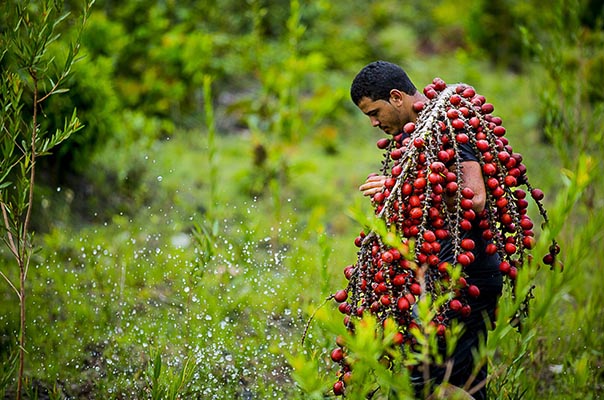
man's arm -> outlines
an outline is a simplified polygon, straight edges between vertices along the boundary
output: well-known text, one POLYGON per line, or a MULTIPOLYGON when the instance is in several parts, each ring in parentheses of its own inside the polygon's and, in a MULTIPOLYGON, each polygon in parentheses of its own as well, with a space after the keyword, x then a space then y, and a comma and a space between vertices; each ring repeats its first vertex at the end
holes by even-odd
POLYGON ((463 177, 462 188, 466 187, 471 189, 474 193, 472 209, 477 213, 478 213, 484 210, 486 202, 486 190, 480 164, 475 161, 462 161, 461 165, 463 177))

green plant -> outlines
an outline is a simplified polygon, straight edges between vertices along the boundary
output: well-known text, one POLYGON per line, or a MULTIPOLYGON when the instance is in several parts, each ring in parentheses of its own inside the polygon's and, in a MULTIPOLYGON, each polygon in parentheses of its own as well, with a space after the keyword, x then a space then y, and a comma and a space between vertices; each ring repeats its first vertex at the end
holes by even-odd
POLYGON ((183 397, 186 393, 186 387, 190 382, 192 375, 195 370, 195 365, 187 358, 178 372, 175 368, 168 367, 162 363, 161 353, 158 350, 152 358, 153 360, 150 364, 147 372, 151 389, 151 400, 175 400, 183 397))
MULTIPOLYGON (((63 128, 53 133, 40 129, 40 121, 44 119, 41 106, 51 96, 66 92, 64 82, 71 73, 79 51, 79 38, 71 45, 63 65, 58 65, 48 53, 49 49, 60 38, 55 29, 70 15, 62 12, 61 3, 46 1, 40 5, 28 2, 6 3, 4 11, 11 26, 2 33, 0 61, 4 66, 0 88, 0 135, 2 154, 0 165, 0 183, 1 193, 0 206, 2 213, 2 238, 16 262, 18 269, 16 284, 13 273, 0 271, 3 278, 14 291, 19 301, 20 319, 18 340, 19 362, 17 377, 17 398, 21 399, 26 351, 26 279, 35 247, 30 229, 34 194, 37 158, 45 155, 82 127, 74 110, 70 117, 65 119, 63 128)), ((84 8, 79 34, 83 30, 92 2, 84 8)))
POLYGON ((564 167, 574 168, 579 155, 583 153, 599 154, 604 146, 604 102, 600 94, 595 94, 594 83, 601 74, 604 63, 604 36, 601 31, 602 21, 593 30, 582 24, 582 16, 586 11, 587 2, 580 0, 565 1, 557 0, 552 3, 552 12, 547 14, 547 20, 535 26, 527 25, 521 27, 524 46, 533 56, 537 67, 544 75, 534 90, 540 96, 539 109, 541 120, 541 128, 545 138, 555 147, 564 167))

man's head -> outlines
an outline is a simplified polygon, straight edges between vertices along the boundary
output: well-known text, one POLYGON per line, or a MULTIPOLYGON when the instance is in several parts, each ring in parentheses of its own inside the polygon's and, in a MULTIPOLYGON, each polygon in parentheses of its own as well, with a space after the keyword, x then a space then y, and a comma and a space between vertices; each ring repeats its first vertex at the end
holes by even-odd
POLYGON ((394 64, 383 61, 378 61, 365 66, 355 77, 351 86, 351 97, 353 101, 370 119, 372 126, 378 127, 388 134, 394 135, 400 132, 406 123, 415 120, 417 114, 413 108, 413 103, 424 98, 418 91, 402 68, 394 64))
POLYGON ((366 97, 372 100, 382 100, 389 101, 391 89, 396 89, 408 95, 413 96, 417 90, 404 70, 399 65, 384 61, 375 61, 365 66, 357 75, 352 82, 350 94, 353 102, 357 105, 362 98, 366 97))

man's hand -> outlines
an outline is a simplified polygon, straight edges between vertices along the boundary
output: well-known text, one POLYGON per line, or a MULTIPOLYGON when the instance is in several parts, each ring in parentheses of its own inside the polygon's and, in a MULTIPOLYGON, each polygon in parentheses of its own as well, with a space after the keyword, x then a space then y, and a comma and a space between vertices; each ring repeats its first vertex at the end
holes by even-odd
POLYGON ((371 196, 381 191, 384 185, 386 180, 385 176, 374 174, 370 174, 363 185, 360 186, 359 189, 365 196, 371 196))

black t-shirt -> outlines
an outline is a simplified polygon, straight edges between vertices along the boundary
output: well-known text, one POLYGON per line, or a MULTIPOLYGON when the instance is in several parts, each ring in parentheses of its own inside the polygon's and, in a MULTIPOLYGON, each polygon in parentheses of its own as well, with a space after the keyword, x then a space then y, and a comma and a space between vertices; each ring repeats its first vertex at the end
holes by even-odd
MULTIPOLYGON (((461 231, 463 236, 459 239, 470 238, 475 242, 475 247, 472 251, 475 256, 474 262, 467 266, 464 270, 468 276, 469 283, 475 284, 480 287, 485 285, 498 285, 501 280, 501 274, 499 270, 500 258, 498 254, 488 255, 485 250, 488 243, 482 236, 482 230, 478 225, 479 221, 478 216, 473 222, 471 231, 461 231)), ((452 240, 451 238, 441 241, 441 250, 439 256, 440 260, 456 263, 452 240)), ((458 145, 458 151, 461 161, 479 161, 471 146, 467 143, 458 145)))

